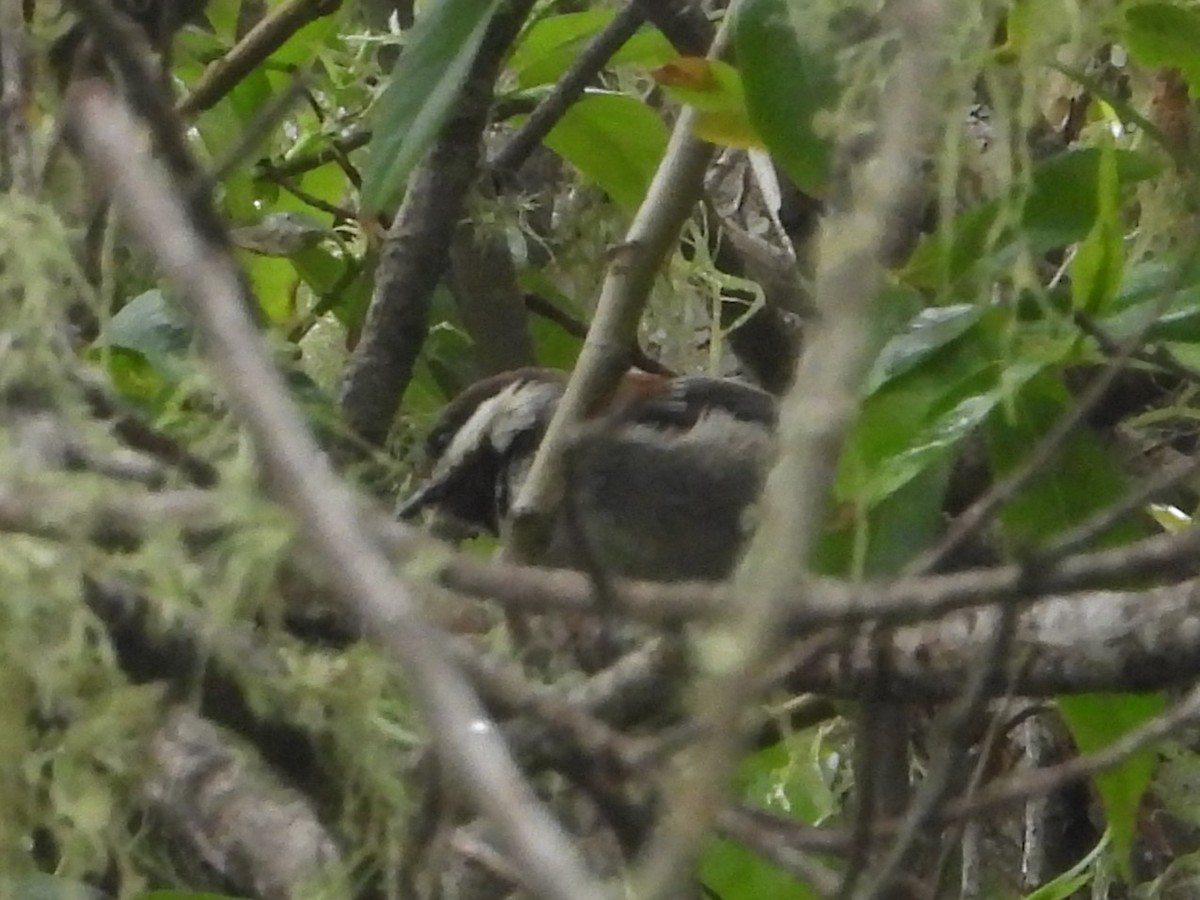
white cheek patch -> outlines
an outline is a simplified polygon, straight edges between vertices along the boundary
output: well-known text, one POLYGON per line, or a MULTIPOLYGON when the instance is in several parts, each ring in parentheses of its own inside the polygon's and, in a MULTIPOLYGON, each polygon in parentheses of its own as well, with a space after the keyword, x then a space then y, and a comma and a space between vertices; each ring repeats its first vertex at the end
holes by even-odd
POLYGON ((517 382, 506 387, 494 396, 482 402, 468 420, 456 433, 436 468, 434 478, 454 470, 473 454, 486 447, 493 449, 502 455, 507 453, 516 438, 538 427, 548 419, 549 411, 561 395, 562 387, 557 383, 534 382, 517 382))

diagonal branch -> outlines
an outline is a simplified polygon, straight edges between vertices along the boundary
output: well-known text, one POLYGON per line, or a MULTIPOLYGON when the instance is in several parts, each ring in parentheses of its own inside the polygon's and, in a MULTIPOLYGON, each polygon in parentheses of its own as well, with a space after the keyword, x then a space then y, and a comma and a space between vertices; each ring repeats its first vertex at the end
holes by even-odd
MULTIPOLYGON (((702 195, 704 174, 712 157, 713 148, 692 135, 696 113, 686 108, 677 119, 663 159, 621 245, 614 249, 593 318, 575 368, 511 512, 512 528, 505 550, 517 560, 537 559, 548 543, 553 515, 563 495, 563 458, 572 435, 587 410, 599 407, 598 401, 609 396, 629 366, 639 324, 654 281, 666 257, 676 243, 681 229, 702 195)), ((719 56, 728 37, 726 28, 715 40, 710 55, 719 56)))
POLYGON ((424 715, 442 755, 482 810, 494 821, 531 891, 550 899, 603 897, 575 850, 532 792, 460 671, 448 661, 442 637, 421 620, 415 599, 397 578, 363 526, 351 494, 337 480, 308 433, 246 312, 243 282, 231 258, 192 225, 178 191, 160 165, 141 149, 136 122, 102 82, 76 84, 69 101, 72 123, 94 172, 111 189, 115 205, 133 233, 149 248, 188 305, 214 374, 254 443, 267 485, 279 502, 294 514, 301 535, 335 581, 341 601, 364 622, 369 632, 407 671, 415 700, 424 715))

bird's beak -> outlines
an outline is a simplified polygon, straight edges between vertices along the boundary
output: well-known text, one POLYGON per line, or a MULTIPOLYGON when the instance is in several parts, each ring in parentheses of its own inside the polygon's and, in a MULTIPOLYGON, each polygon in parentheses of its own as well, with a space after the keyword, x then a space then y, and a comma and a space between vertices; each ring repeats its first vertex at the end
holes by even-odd
POLYGON ((395 518, 404 521, 413 519, 427 506, 437 500, 437 494, 441 484, 435 481, 429 481, 405 500, 397 504, 394 513, 395 518))

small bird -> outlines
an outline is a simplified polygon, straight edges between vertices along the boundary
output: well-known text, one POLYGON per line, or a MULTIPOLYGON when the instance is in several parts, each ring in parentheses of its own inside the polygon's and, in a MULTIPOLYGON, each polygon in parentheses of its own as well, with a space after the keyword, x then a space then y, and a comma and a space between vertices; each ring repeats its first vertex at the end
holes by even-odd
MULTIPOLYGON (((764 391, 734 380, 700 376, 665 377, 634 370, 625 375, 608 408, 595 412, 569 450, 567 494, 544 563, 580 568, 598 565, 608 574, 662 581, 726 578, 736 563, 752 523, 749 519, 772 453, 777 410, 775 399, 764 391)), ((566 385, 566 373, 526 367, 473 384, 448 404, 426 441, 432 474, 397 510, 397 516, 408 520, 426 508, 473 531, 499 534, 566 385)))

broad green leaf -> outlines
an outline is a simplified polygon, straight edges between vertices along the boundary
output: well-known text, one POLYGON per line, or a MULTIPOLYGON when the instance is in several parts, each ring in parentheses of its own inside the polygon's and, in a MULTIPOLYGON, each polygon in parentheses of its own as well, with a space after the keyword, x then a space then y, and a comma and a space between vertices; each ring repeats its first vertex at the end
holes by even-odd
POLYGON ((291 68, 311 64, 339 33, 339 21, 335 15, 324 15, 309 22, 287 40, 268 59, 269 64, 276 67, 291 68))
POLYGON ((239 82, 227 95, 234 112, 243 125, 248 125, 258 120, 262 110, 272 99, 272 90, 269 78, 262 69, 255 69, 239 82))
POLYGON ((611 9, 595 9, 543 17, 525 30, 509 58, 508 69, 516 76, 519 87, 526 88, 554 82, 565 72, 591 39, 615 17, 615 11, 611 9))
POLYGON ((1124 263, 1124 237, 1120 219, 1120 187, 1113 144, 1111 140, 1101 142, 1097 182, 1097 213, 1095 221, 1087 236, 1079 245, 1071 267, 1071 282, 1074 307, 1093 315, 1099 314, 1106 310, 1121 285, 1124 263))
POLYGON ((984 308, 975 304, 960 304, 946 307, 932 307, 921 311, 908 325, 905 330, 887 343, 878 355, 866 381, 866 394, 872 393, 888 381, 914 368, 930 355, 965 333, 980 319, 984 308))
POLYGON ((1007 314, 995 309, 985 312, 974 323, 964 308, 961 322, 950 316, 945 334, 931 333, 928 347, 920 346, 920 330, 904 334, 888 346, 901 348, 898 370, 877 385, 863 403, 861 413, 839 466, 836 494, 839 500, 862 507, 870 507, 887 498, 929 467, 951 458, 955 449, 987 420, 996 408, 1047 367, 1059 364, 1075 347, 1075 336, 1027 326, 1019 335, 1019 340, 1005 345, 1006 359, 998 359, 1000 336, 1009 330, 1007 314), (903 356, 911 348, 912 357, 903 356))
MULTIPOLYGON (((521 88, 528 88, 555 82, 569 68, 598 32, 610 23, 616 12, 611 9, 596 9, 544 17, 525 31, 510 58, 508 68, 514 73, 521 88)), ((610 59, 610 65, 633 64, 649 67, 663 64, 678 55, 670 43, 657 29, 647 26, 638 30, 610 59)))
POLYGON ((802 39, 792 20, 789 0, 747 0, 740 9, 736 23, 735 42, 750 121, 772 155, 801 189, 820 195, 827 184, 832 151, 831 141, 820 133, 816 124, 819 113, 836 105, 838 89, 835 60, 830 49, 802 39))
POLYGON ((1123 43, 1137 62, 1149 67, 1166 67, 1178 69, 1186 80, 1193 98, 1200 95, 1200 57, 1195 50, 1200 44, 1200 10, 1177 3, 1140 3, 1127 9, 1124 16, 1123 43))
POLYGON ((710 845, 701 862, 701 882, 723 900, 760 900, 765 897, 774 900, 817 900, 821 895, 738 843, 720 838, 710 845))
POLYGON ((1128 338, 1141 331, 1152 317, 1146 336, 1148 340, 1200 344, 1200 262, 1188 261, 1181 266, 1153 259, 1129 268, 1122 286, 1110 304, 1115 311, 1100 322, 1113 339, 1128 338))
POLYGON ((651 74, 668 95, 680 102, 694 107, 697 113, 692 132, 698 137, 711 143, 745 149, 759 149, 764 147, 749 118, 740 77, 736 69, 721 61, 697 57, 680 57, 655 69, 651 74))
POLYGON ((835 574, 849 577, 870 576, 884 577, 896 575, 921 552, 932 544, 944 527, 944 502, 954 458, 950 453, 930 454, 928 461, 909 479, 874 502, 866 512, 863 521, 855 524, 855 534, 848 566, 835 574))
POLYGON ((229 895, 198 891, 171 889, 149 891, 139 895, 135 900, 239 900, 239 898, 229 895))
MULTIPOLYGON (((1041 164, 1033 173, 1033 191, 1026 200, 1021 222, 1026 231, 1026 239, 1035 250, 1049 250, 1080 240, 1090 231, 1099 211, 1100 148, 1086 148, 1055 157, 1041 164)), ((1123 186, 1152 178, 1163 169, 1153 157, 1134 150, 1110 150, 1116 165, 1117 178, 1123 186)))
POLYGON ((361 200, 365 213, 379 212, 397 200, 410 173, 434 139, 451 112, 499 0, 444 0, 425 7, 391 76, 391 80, 372 111, 373 135, 363 176, 361 200))
POLYGON ((612 65, 629 65, 649 69, 664 64, 677 55, 677 50, 657 28, 645 27, 640 30, 614 54, 610 61, 612 65))
MULTIPOLYGON (((1161 713, 1167 707, 1164 694, 1117 694, 1067 696, 1058 698, 1058 707, 1081 754, 1100 750, 1161 713)), ((1130 878, 1131 852, 1136 835, 1142 799, 1157 767, 1158 757, 1156 747, 1147 747, 1133 754, 1118 766, 1096 776, 1095 780, 1112 838, 1117 865, 1125 878, 1130 878)))
MULTIPOLYGON (((204 6, 204 16, 212 27, 214 33, 218 36, 231 42, 236 39, 236 31, 242 5, 241 0, 210 0, 204 6)), ((189 34, 200 29, 186 29, 182 34, 189 34)))
MULTIPOLYGON (((341 203, 349 188, 347 173, 337 163, 328 163, 304 173, 300 181, 300 186, 305 193, 335 205, 341 203)), ((284 193, 273 207, 277 211, 302 211, 311 216, 331 223, 332 218, 328 212, 315 209, 290 193, 284 193)))
MULTIPOLYGON (((1036 250, 1050 249, 1080 240, 1090 231, 1099 213, 1099 183, 1102 152, 1099 148, 1090 147, 1055 157, 1038 166, 1033 175, 1033 188, 1024 205, 1022 223, 1026 240, 1036 250)), ((1161 169, 1160 164, 1147 154, 1134 151, 1112 150, 1118 179, 1123 186, 1156 176, 1161 169)))
POLYGON ((875 465, 866 468, 869 473, 855 493, 861 503, 875 504, 890 496, 930 466, 949 457, 952 451, 978 428, 1002 398, 997 390, 989 390, 981 393, 972 393, 962 397, 947 409, 934 411, 910 433, 904 448, 877 461, 875 465))
POLYGON ((158 289, 153 289, 129 300, 104 326, 98 340, 98 345, 131 351, 143 358, 158 375, 172 383, 182 377, 185 364, 184 357, 191 345, 191 329, 183 312, 158 289))
MULTIPOLYGON (((578 57, 602 28, 612 21, 614 10, 587 10, 582 12, 569 12, 540 19, 523 34, 509 60, 509 70, 514 73, 522 89, 556 82, 578 57)), ((679 55, 658 29, 643 26, 612 57, 610 65, 630 64, 647 67, 659 66, 679 55)))
POLYGON ((918 364, 888 380, 863 401, 859 419, 849 439, 839 467, 836 491, 837 499, 860 509, 870 507, 902 486, 939 458, 947 455, 958 440, 964 437, 996 400, 977 401, 996 391, 998 371, 987 347, 965 337, 970 331, 935 348, 918 364), (974 404, 984 403, 984 409, 975 410, 974 404))
POLYGON ((642 200, 664 152, 668 136, 666 127, 654 112, 635 98, 619 93, 589 92, 570 108, 546 137, 546 144, 604 190, 620 205, 628 210, 636 209, 642 200))
POLYGON ((321 247, 311 247, 296 253, 291 259, 296 271, 304 282, 318 295, 322 295, 340 285, 346 273, 348 264, 346 260, 338 258, 321 247))

